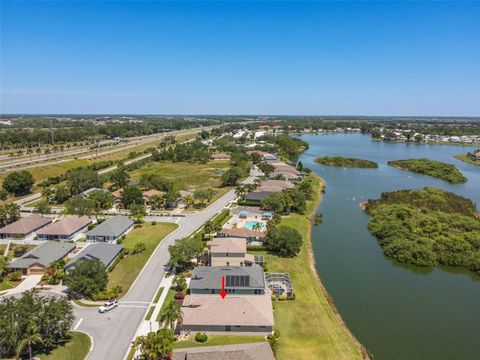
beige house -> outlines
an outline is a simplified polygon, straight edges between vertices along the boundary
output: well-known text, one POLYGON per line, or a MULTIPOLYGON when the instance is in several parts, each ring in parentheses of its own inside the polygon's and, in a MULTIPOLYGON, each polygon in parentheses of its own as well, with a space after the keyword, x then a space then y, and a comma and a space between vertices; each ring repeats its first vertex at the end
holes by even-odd
POLYGON ((216 238, 208 242, 207 245, 209 252, 209 262, 210 266, 244 266, 246 259, 246 239, 240 238, 222 237, 224 238, 216 238))

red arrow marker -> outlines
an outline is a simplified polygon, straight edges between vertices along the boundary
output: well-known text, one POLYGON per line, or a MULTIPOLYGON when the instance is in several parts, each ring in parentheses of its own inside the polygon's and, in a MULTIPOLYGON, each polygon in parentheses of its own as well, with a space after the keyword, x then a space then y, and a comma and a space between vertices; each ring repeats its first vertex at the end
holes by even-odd
POLYGON ((225 279, 223 275, 222 277, 222 289, 220 295, 222 298, 223 299, 227 296, 227 292, 225 290, 225 279))

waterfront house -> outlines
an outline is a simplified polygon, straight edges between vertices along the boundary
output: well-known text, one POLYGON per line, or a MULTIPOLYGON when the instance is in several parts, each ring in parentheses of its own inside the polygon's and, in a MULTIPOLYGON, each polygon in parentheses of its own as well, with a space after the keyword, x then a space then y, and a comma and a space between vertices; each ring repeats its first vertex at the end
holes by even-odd
POLYGON ((217 232, 217 237, 224 237, 243 238, 247 240, 247 243, 256 242, 263 242, 265 237, 265 233, 261 231, 251 230, 244 228, 238 228, 234 229, 228 228, 223 228, 217 232))
POLYGON ((242 296, 230 294, 223 299, 218 295, 209 296, 195 295, 187 295, 182 305, 182 329, 195 332, 220 333, 267 335, 272 332, 274 323, 271 299, 270 295, 248 295, 242 296))
POLYGON ((52 222, 52 219, 41 216, 37 214, 33 214, 27 217, 22 218, 10 224, 5 226, 0 229, 0 239, 19 239, 35 238, 35 231, 36 231, 46 226, 52 222))
POLYGON ((87 241, 109 242, 112 243, 117 241, 121 236, 125 234, 133 228, 134 222, 126 216, 120 215, 116 216, 106 220, 96 227, 88 232, 87 231, 86 237, 87 241))
POLYGON ((37 238, 40 240, 71 240, 73 239, 87 229, 88 225, 92 223, 92 220, 86 216, 81 217, 74 215, 64 217, 58 221, 51 224, 37 231, 37 238))
POLYGON ((79 253, 65 266, 65 270, 70 270, 74 269, 79 262, 85 260, 97 260, 102 262, 106 269, 110 267, 117 257, 122 253, 123 249, 123 245, 116 244, 102 243, 94 243, 92 244, 88 244, 84 247, 80 253, 79 253))
POLYGON ((203 295, 220 294, 222 287, 222 276, 224 279, 226 292, 230 294, 241 295, 264 295, 266 287, 264 272, 262 267, 257 265, 251 266, 212 266, 214 267, 204 266, 196 267, 193 272, 189 286, 190 295, 203 295))
POLYGON ((18 259, 15 260, 7 267, 15 271, 20 271, 25 275, 41 275, 45 274, 47 270, 55 261, 63 259, 76 248, 76 245, 72 243, 60 242, 45 242, 34 249, 26 253, 18 259))
POLYGON ((215 238, 207 243, 209 259, 209 266, 245 266, 246 248, 246 240, 242 238, 235 238, 225 237, 223 238, 215 238))

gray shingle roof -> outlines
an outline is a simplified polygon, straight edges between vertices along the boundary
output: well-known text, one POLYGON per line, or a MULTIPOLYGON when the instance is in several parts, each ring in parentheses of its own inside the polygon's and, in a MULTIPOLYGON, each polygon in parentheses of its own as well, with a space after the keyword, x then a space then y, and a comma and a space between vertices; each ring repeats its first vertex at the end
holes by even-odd
POLYGON ((227 359, 232 360, 274 360, 274 356, 269 344, 265 342, 261 342, 257 343, 228 345, 200 347, 194 348, 173 350, 173 360, 223 360, 227 359))
MULTIPOLYGON (((245 287, 238 286, 232 287, 229 287, 238 289, 242 288, 259 289, 264 289, 265 285, 264 272, 262 267, 254 265, 249 267, 241 266, 210 267, 204 266, 196 267, 193 271, 189 287, 191 289, 221 289, 222 280, 222 276, 234 276, 249 276, 249 286, 245 287)), ((227 282, 225 279, 225 285, 227 288, 227 282)))
POLYGON ((85 260, 99 260, 107 267, 113 262, 123 249, 123 245, 104 243, 94 243, 88 245, 68 263, 65 267, 65 269, 69 269, 74 268, 78 261, 85 260))
POLYGON ((110 236, 117 237, 121 235, 132 226, 134 222, 127 217, 122 215, 118 215, 105 221, 90 231, 85 235, 90 236, 110 236))
POLYGON ((33 264, 38 263, 45 267, 49 267, 51 263, 55 261, 63 258, 77 246, 73 243, 59 242, 49 242, 44 243, 32 250, 23 255, 22 257, 12 262, 9 267, 12 268, 27 268, 33 264))
POLYGON ((258 200, 256 201, 261 201, 267 198, 272 192, 273 191, 253 191, 255 192, 251 192, 245 195, 245 199, 248 200, 253 201, 258 200))

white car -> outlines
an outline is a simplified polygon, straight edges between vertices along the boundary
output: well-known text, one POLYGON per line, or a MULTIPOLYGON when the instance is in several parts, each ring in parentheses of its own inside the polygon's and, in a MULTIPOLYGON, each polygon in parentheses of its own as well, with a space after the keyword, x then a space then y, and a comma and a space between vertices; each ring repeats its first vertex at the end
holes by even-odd
POLYGON ((104 305, 100 306, 99 310, 97 310, 101 313, 104 313, 114 309, 114 308, 118 307, 118 303, 117 300, 109 300, 111 301, 107 301, 104 305))

